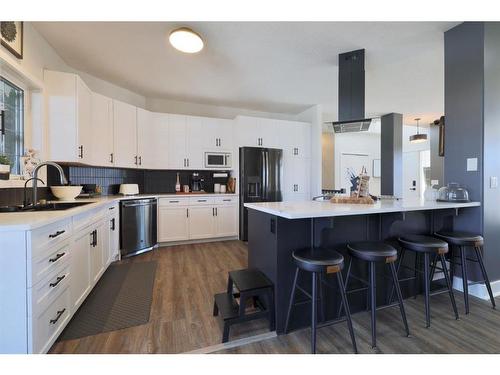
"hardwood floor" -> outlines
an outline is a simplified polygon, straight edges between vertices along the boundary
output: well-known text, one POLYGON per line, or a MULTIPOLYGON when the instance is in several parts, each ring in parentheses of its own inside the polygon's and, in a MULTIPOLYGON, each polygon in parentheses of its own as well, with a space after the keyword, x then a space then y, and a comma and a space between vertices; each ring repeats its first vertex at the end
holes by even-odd
MULTIPOLYGON (((405 300, 405 304, 411 337, 405 337, 398 307, 377 311, 377 349, 371 349, 370 312, 362 312, 353 315, 353 322, 359 353, 371 354, 376 353, 405 354, 449 354, 483 353, 487 354, 500 353, 500 310, 492 310, 490 303, 470 296, 471 312, 467 317, 463 312, 464 308, 461 292, 456 292, 460 318, 459 322, 454 319, 448 295, 444 294, 431 297, 431 328, 425 328, 424 304, 422 296, 405 300)), ((288 334, 231 349, 218 351, 219 354, 291 354, 310 353, 310 329, 303 329, 288 334)), ((317 353, 340 354, 351 354, 352 350, 348 329, 344 323, 333 326, 325 327, 318 330, 317 339, 317 353)), ((496 298, 497 306, 500 302, 500 298, 496 298)))
MULTIPOLYGON (((122 262, 139 262, 153 260, 158 261, 150 319, 147 324, 79 339, 56 342, 49 353, 179 353, 219 344, 221 339, 221 330, 219 318, 212 316, 213 302, 213 294, 226 290, 228 270, 246 268, 247 256, 246 245, 238 240, 211 243, 184 245, 161 248, 152 252, 125 260, 122 262)), ((236 339, 262 333, 268 332, 267 321, 260 320, 232 327, 230 339, 236 339)))
MULTIPOLYGON (((150 321, 143 325, 74 340, 55 343, 49 353, 182 353, 220 344, 221 330, 219 319, 212 316, 213 295, 226 289, 227 271, 246 267, 247 255, 246 245, 238 240, 168 247, 123 261, 124 262, 158 261, 150 321)), ((471 315, 465 316, 462 295, 456 292, 461 321, 454 320, 447 294, 431 297, 432 324, 430 329, 425 328, 423 298, 404 300, 412 336, 408 338, 404 336, 398 308, 385 309, 377 313, 377 350, 372 350, 370 344, 370 313, 358 313, 353 316, 354 326, 359 352, 364 353, 500 353, 500 310, 492 310, 488 302, 471 297, 471 315)), ((310 329, 303 329, 286 335, 274 337, 233 348, 218 351, 217 353, 310 353, 310 329)), ((317 353, 351 353, 351 344, 345 323, 318 329, 317 353)), ((268 333, 267 321, 261 320, 232 326, 230 341, 268 333)), ((500 306, 500 297, 496 301, 500 306)))

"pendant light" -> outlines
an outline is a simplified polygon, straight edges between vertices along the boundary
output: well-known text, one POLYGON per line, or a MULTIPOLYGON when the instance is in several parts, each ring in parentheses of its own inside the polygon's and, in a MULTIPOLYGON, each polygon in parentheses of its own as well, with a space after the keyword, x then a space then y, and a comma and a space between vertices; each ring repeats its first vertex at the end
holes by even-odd
POLYGON ((419 124, 420 118, 416 118, 415 120, 417 124, 417 133, 413 135, 412 134, 409 138, 410 143, 419 143, 427 141, 427 134, 420 134, 419 131, 419 124))
POLYGON ((199 34, 188 28, 183 27, 174 30, 170 33, 169 37, 169 41, 172 46, 178 50, 185 53, 196 53, 202 50, 205 44, 199 34))

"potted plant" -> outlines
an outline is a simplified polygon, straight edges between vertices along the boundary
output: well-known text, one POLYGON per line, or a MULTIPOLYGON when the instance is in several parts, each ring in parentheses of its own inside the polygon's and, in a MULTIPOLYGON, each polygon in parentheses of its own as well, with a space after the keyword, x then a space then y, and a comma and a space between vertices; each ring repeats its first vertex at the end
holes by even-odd
POLYGON ((0 180, 9 180, 10 176, 11 162, 7 155, 1 155, 0 153, 0 180))

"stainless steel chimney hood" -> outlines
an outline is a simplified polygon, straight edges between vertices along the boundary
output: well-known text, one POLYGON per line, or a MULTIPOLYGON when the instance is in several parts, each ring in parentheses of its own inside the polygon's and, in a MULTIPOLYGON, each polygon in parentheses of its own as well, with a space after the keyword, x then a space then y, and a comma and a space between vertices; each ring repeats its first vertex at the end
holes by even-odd
POLYGON ((335 133, 367 131, 369 129, 372 119, 370 118, 365 118, 365 73, 364 69, 365 49, 361 49, 345 53, 339 54, 339 66, 338 101, 339 121, 331 123, 335 133))

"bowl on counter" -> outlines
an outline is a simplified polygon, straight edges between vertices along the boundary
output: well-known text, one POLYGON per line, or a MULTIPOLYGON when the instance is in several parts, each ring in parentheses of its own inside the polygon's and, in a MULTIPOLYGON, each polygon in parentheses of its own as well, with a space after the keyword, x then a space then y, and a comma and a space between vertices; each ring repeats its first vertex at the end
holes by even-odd
POLYGON ((58 199, 68 201, 75 200, 76 197, 80 194, 82 190, 82 186, 50 186, 52 194, 58 199))

